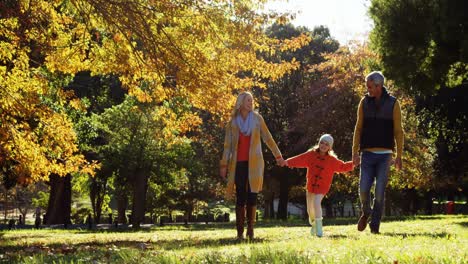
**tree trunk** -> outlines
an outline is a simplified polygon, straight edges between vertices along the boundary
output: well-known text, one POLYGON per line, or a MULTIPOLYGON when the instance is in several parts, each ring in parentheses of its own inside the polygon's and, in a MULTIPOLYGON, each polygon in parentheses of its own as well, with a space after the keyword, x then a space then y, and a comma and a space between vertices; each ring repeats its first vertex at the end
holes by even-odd
MULTIPOLYGON (((90 176, 91 183, 90 190, 90 197, 92 209, 93 211, 94 219, 98 220, 97 219, 96 217, 98 208, 99 208, 97 204, 99 189, 99 187, 96 181, 96 178, 90 176)), ((97 221, 96 222, 97 224, 97 221)))
POLYGON ((405 215, 414 215, 417 206, 415 202, 415 199, 417 199, 417 194, 415 189, 408 189, 404 191, 406 201, 407 202, 403 203, 403 210, 405 215))
POLYGON ((266 219, 274 219, 274 207, 273 203, 274 197, 273 188, 272 184, 273 180, 270 174, 266 173, 264 176, 264 187, 262 192, 264 197, 264 205, 263 203, 264 211, 263 218, 266 219))
POLYGON ((144 220, 146 200, 147 184, 148 179, 146 171, 142 169, 138 169, 135 174, 133 187, 134 187, 133 193, 132 210, 132 217, 131 222, 134 229, 140 228, 140 224, 145 221, 144 220))
POLYGON ((274 208, 273 203, 274 197, 274 193, 267 191, 268 192, 264 193, 264 213, 263 218, 266 219, 273 219, 274 217, 274 208))
POLYGON ((332 204, 329 199, 326 199, 323 203, 323 204, 325 208, 326 216, 327 218, 334 217, 333 207, 332 204))
POLYGON ((96 224, 99 224, 102 213, 102 206, 104 198, 106 194, 107 186, 107 178, 105 179, 98 179, 93 177, 91 180, 91 184, 90 197, 93 210, 94 219, 96 224))
POLYGON ((7 215, 8 209, 7 211, 8 205, 8 191, 6 187, 4 190, 4 219, 6 224, 7 215))
POLYGON ((118 209, 117 222, 120 224, 127 224, 126 210, 128 202, 127 194, 126 193, 125 188, 116 191, 117 197, 117 211, 118 209))
POLYGON ((50 188, 50 193, 47 210, 44 222, 49 225, 54 224, 71 224, 70 216, 71 214, 71 175, 67 175, 63 177, 55 174, 51 174, 49 178, 50 188))
MULTIPOLYGON (((284 174, 279 176, 280 184, 280 189, 278 207, 277 211, 278 213, 277 217, 278 219, 287 220, 288 215, 287 210, 288 203, 289 189, 290 188, 289 183, 288 177, 284 174)), ((284 170, 279 170, 280 174, 282 174, 281 172, 284 170)))
POLYGON ((25 224, 26 223, 25 219, 26 221, 26 216, 28 212, 29 211, 27 207, 26 207, 23 209, 19 207, 18 207, 20 214, 21 214, 23 223, 21 224, 25 224))
POLYGON ((192 202, 191 201, 188 205, 185 215, 185 220, 188 221, 193 221, 193 216, 194 206, 192 202))
POLYGON ((433 192, 434 191, 430 190, 425 193, 425 212, 425 213, 429 215, 432 215, 433 213, 432 204, 433 206, 433 192))
POLYGON ((389 194, 389 190, 387 190, 386 193, 384 201, 384 208, 383 213, 384 211, 384 216, 391 216, 392 204, 391 200, 392 199, 388 198, 389 194))

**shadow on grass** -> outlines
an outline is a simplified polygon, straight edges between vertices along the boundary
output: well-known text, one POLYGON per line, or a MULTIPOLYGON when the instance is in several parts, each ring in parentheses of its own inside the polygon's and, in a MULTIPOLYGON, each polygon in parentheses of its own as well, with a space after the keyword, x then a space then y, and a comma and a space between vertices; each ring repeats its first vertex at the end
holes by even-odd
POLYGON ((72 253, 78 251, 87 251, 91 252, 100 251, 108 251, 114 248, 130 248, 144 250, 156 250, 160 249, 169 250, 182 250, 185 248, 201 248, 216 247, 234 245, 264 243, 268 241, 266 238, 255 238, 252 242, 246 239, 240 240, 234 237, 222 237, 224 238, 212 239, 207 239, 161 240, 154 241, 124 240, 119 240, 100 242, 88 242, 68 244, 66 245, 62 243, 51 243, 49 244, 35 243, 27 245, 10 245, 0 246, 0 252, 7 252, 10 254, 31 254, 53 252, 61 252, 72 253))
POLYGON ((426 232, 420 233, 402 233, 388 232, 384 232, 379 235, 395 237, 409 238, 414 237, 419 237, 438 238, 444 238, 451 237, 454 235, 445 232, 435 233, 430 233, 426 232))
MULTIPOLYGON (((50 230, 61 232, 62 231, 66 232, 69 231, 77 234, 100 233, 142 233, 162 231, 185 231, 189 232, 194 231, 227 230, 235 230, 235 222, 223 222, 221 223, 211 222, 207 224, 203 223, 190 223, 187 225, 176 223, 167 224, 163 226, 155 225, 144 225, 138 229, 134 229, 130 226, 126 225, 121 225, 116 228, 114 226, 100 225, 98 228, 88 229, 83 225, 76 225, 66 229, 57 227, 44 227, 39 230, 45 231, 50 230)), ((409 221, 420 220, 431 220, 454 219, 458 218, 463 219, 468 219, 467 215, 419 215, 415 216, 385 216, 381 222, 409 221)), ((257 222, 256 227, 266 228, 285 227, 304 227, 309 226, 308 220, 304 219, 283 220, 271 219, 265 219, 257 222)), ((324 218, 324 223, 328 226, 351 225, 356 225, 359 217, 345 217, 343 218, 324 218)), ((458 224, 464 227, 468 227, 468 221, 464 221, 458 224)), ((9 230, 0 230, 0 238, 4 234, 10 232, 9 230)), ((34 229, 23 228, 12 230, 28 230, 33 231, 34 229)))
POLYGON ((336 234, 332 234, 331 235, 327 235, 323 236, 326 238, 335 239, 351 239, 350 237, 346 235, 336 234))

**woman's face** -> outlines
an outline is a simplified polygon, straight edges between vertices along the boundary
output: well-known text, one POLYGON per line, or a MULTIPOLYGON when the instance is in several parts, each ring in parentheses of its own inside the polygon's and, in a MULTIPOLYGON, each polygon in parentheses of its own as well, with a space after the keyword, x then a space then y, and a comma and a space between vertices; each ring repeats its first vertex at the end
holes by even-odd
POLYGON ((321 153, 326 153, 330 150, 330 146, 329 143, 323 140, 319 142, 319 148, 321 153))
POLYGON ((249 112, 253 110, 253 99, 251 95, 247 94, 244 98, 244 99, 241 106, 240 110, 245 110, 243 111, 249 112))

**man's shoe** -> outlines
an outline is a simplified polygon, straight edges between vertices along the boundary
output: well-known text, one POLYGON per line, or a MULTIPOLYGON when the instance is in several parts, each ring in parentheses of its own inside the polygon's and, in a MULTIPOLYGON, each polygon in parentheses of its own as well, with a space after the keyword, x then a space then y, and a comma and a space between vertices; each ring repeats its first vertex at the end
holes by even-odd
POLYGON ((365 229, 367 225, 368 216, 364 215, 361 215, 361 216, 358 222, 357 227, 358 231, 362 231, 365 230, 365 229))
POLYGON ((371 228, 371 233, 374 234, 380 234, 379 230, 371 228))

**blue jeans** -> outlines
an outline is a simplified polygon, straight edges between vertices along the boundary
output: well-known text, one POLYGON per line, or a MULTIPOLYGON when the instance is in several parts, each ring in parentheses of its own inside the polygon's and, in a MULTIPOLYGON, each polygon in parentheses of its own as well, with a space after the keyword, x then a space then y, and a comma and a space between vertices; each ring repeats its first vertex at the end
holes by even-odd
POLYGON ((380 154, 364 151, 361 156, 360 177, 360 184, 359 186, 360 190, 361 212, 367 216, 371 216, 371 221, 369 225, 372 230, 378 231, 379 229, 384 204, 385 190, 387 184, 391 158, 393 154, 380 154), (375 179, 375 186, 373 206, 371 210, 370 201, 370 192, 375 179))

